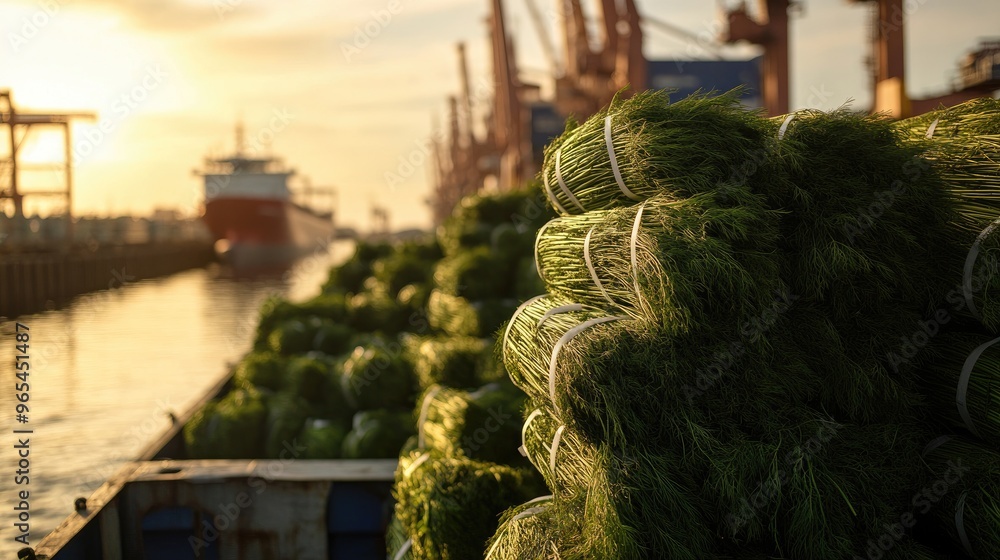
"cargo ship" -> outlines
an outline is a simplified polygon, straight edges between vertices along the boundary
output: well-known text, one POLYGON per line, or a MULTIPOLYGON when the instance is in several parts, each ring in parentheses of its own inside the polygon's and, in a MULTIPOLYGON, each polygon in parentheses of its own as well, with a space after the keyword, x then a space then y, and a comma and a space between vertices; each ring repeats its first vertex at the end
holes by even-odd
POLYGON ((333 209, 324 211, 297 201, 296 197, 308 194, 330 192, 330 189, 304 189, 293 192, 288 181, 296 172, 285 166, 281 160, 273 157, 257 157, 244 151, 242 127, 238 125, 236 150, 234 154, 220 158, 206 158, 204 170, 195 172, 204 178, 204 213, 202 218, 214 238, 216 251, 225 261, 237 266, 265 266, 286 264, 314 250, 325 248, 334 235, 333 209))

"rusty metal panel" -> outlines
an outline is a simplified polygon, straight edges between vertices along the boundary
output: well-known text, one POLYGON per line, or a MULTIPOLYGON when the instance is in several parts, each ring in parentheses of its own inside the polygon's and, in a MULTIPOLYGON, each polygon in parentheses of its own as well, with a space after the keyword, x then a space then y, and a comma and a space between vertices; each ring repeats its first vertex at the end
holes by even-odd
POLYGON ((217 541, 223 559, 242 560, 282 560, 292 558, 303 560, 327 560, 326 503, 331 484, 327 481, 291 482, 250 477, 204 481, 179 480, 131 483, 123 499, 129 501, 129 510, 138 516, 137 523, 149 512, 164 507, 188 507, 201 512, 200 535, 188 540, 194 548, 217 541))

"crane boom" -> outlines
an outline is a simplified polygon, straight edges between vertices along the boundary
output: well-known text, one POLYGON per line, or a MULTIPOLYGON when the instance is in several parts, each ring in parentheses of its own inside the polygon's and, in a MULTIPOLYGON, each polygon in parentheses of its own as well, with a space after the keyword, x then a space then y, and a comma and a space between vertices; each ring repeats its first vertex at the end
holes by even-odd
POLYGON ((550 70, 553 76, 557 76, 561 74, 561 68, 556 53, 554 45, 546 29, 542 15, 535 0, 524 0, 543 51, 543 53, 549 65, 550 70))
POLYGON ((709 53, 715 60, 722 60, 721 45, 714 40, 706 41, 698 35, 673 24, 667 22, 644 14, 642 21, 663 31, 674 36, 691 42, 696 46, 709 53))

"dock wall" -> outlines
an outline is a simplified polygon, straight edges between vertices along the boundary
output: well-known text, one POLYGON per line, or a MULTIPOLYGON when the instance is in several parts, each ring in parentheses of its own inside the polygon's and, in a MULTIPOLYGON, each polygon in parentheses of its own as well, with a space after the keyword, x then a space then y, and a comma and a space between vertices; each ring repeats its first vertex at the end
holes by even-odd
POLYGON ((90 292, 120 287, 126 283, 165 275, 206 265, 215 258, 211 245, 203 241, 180 241, 174 242, 103 246, 93 248, 79 247, 68 250, 0 252, 0 317, 11 318, 61 305, 75 296, 90 292))

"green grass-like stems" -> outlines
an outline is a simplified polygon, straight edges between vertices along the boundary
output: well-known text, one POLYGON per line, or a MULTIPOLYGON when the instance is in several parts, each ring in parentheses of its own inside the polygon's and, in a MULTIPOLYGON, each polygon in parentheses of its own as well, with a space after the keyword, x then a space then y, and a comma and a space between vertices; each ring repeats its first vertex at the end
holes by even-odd
POLYGON ((427 321, 432 328, 453 336, 462 336, 485 337, 492 336, 507 319, 518 304, 517 299, 491 299, 472 302, 465 298, 451 295, 438 290, 432 290, 427 305, 427 321))
POLYGON ((925 497, 925 501, 932 497, 937 500, 929 511, 930 516, 939 529, 949 537, 958 551, 965 549, 959 534, 955 516, 961 508, 964 531, 970 545, 968 552, 973 558, 982 559, 1000 558, 1000 454, 969 440, 956 437, 949 439, 926 454, 925 458, 928 468, 928 486, 931 494, 925 497))
POLYGON ((570 531, 559 545, 568 557, 599 557, 638 558, 656 553, 672 558, 712 558, 713 537, 700 509, 694 504, 699 502, 696 482, 689 478, 690 472, 683 469, 676 454, 670 453, 655 454, 644 451, 621 455, 612 453, 607 445, 590 445, 558 420, 549 405, 537 401, 524 430, 525 447, 528 457, 543 476, 555 497, 554 502, 564 508, 568 506, 574 513, 559 523, 570 531), (671 523, 661 523, 660 519, 670 519, 671 523), (585 504, 577 508, 571 504, 585 504))
MULTIPOLYGON (((912 425, 847 426, 834 423, 802 408, 794 416, 785 410, 771 419, 772 425, 766 440, 740 433, 740 427, 720 419, 708 430, 715 434, 710 449, 699 449, 702 455, 682 458, 679 445, 646 450, 637 445, 621 451, 587 443, 559 421, 549 404, 534 402, 540 412, 528 414, 531 421, 524 429, 527 453, 554 493, 555 523, 560 531, 558 549, 567 557, 645 558, 660 553, 670 558, 709 558, 742 557, 747 550, 768 551, 773 557, 816 558, 848 557, 881 531, 881 522, 891 522, 907 499, 906 492, 920 481, 921 467, 917 458, 924 435, 912 425), (557 432, 559 444, 552 452, 557 432), (583 502, 587 508, 572 507, 583 502)), ((910 541, 886 558, 925 557, 921 548, 910 541)))
POLYGON ((973 426, 968 426, 962 416, 957 403, 957 394, 963 369, 971 353, 982 345, 992 340, 992 337, 976 334, 965 333, 943 336, 935 345, 938 358, 925 367, 921 375, 921 380, 928 404, 928 411, 955 429, 973 431, 979 437, 995 446, 1000 444, 1000 346, 988 346, 976 360, 966 383, 965 406, 973 426))
POLYGON ((454 457, 466 457, 474 460, 523 465, 523 459, 517 452, 521 435, 520 430, 523 419, 521 413, 524 403, 524 393, 505 382, 488 384, 472 392, 458 390, 436 385, 429 388, 418 400, 418 417, 423 418, 423 423, 418 427, 424 447, 454 457))
POLYGON ((782 286, 778 276, 781 264, 775 251, 778 214, 754 206, 718 207, 707 194, 679 201, 661 197, 652 198, 639 207, 619 208, 554 219, 540 230, 536 243, 536 258, 541 276, 549 291, 593 306, 616 307, 635 318, 649 321, 652 327, 676 333, 709 327, 719 321, 735 320, 768 306, 782 286))
POLYGON ((977 98, 949 108, 943 108, 901 121, 896 125, 912 142, 924 148, 926 157, 933 162, 946 182, 950 192, 959 198, 959 209, 967 227, 977 231, 1000 216, 1000 100, 989 98, 977 98), (926 135, 934 128, 929 139, 926 135))
POLYGON ((532 471, 457 457, 446 457, 432 451, 425 460, 421 451, 414 451, 400 457, 394 492, 396 500, 395 515, 412 542, 409 556, 415 560, 478 560, 484 557, 487 541, 496 530, 500 514, 507 508, 539 495, 543 490, 532 471))
POLYGON ((631 205, 659 194, 682 198, 716 189, 725 184, 742 184, 749 175, 765 176, 767 171, 759 169, 766 160, 765 153, 777 127, 740 105, 738 89, 719 95, 696 94, 671 104, 668 93, 661 91, 644 91, 624 100, 617 98, 606 108, 579 125, 570 120, 564 133, 546 147, 541 174, 550 200, 559 214, 578 214, 588 211, 631 205), (633 196, 629 196, 617 185, 605 139, 605 117, 612 115, 611 137, 622 181, 633 196), (559 175, 565 185, 565 191, 559 183, 559 175), (559 157, 558 176, 556 170, 557 153, 559 157))
MULTIPOLYGON (((931 311, 954 284, 954 273, 961 270, 961 249, 954 245, 948 232, 955 217, 954 204, 933 164, 922 157, 923 149, 910 143, 888 118, 839 110, 831 112, 808 110, 795 113, 773 157, 780 161, 788 180, 766 191, 770 206, 785 209, 779 248, 788 258, 784 276, 792 292, 818 304, 837 323, 853 327, 862 337, 892 339, 904 334, 917 318, 900 316, 900 310, 931 311), (856 321, 860 310, 864 316, 887 318, 882 325, 856 321), (885 331, 894 322, 897 326, 889 332, 885 331)), ((781 123, 783 116, 771 120, 781 123)))
MULTIPOLYGON (((930 161, 942 179, 949 195, 953 198, 956 211, 954 227, 944 233, 952 237, 960 249, 960 256, 964 257, 972 247, 977 237, 1000 217, 1000 99, 982 98, 901 121, 896 125, 912 144, 923 151, 923 157, 930 161), (931 137, 926 137, 933 125, 931 137)), ((996 270, 1000 257, 1000 243, 995 232, 982 241, 982 252, 976 262, 974 274, 982 288, 976 290, 975 301, 978 319, 994 333, 1000 332, 1000 275, 996 270)))

